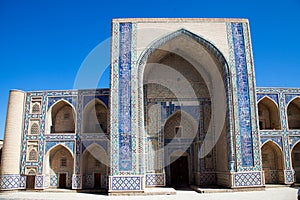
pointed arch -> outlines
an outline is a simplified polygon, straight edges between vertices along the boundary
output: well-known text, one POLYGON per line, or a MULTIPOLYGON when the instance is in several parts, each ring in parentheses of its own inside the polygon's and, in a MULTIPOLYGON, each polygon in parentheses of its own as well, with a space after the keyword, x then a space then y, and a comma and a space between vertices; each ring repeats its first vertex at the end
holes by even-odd
POLYGON ((57 144, 56 144, 47 150, 47 152, 45 152, 45 155, 48 155, 52 150, 57 148, 61 146, 63 148, 67 149, 72 156, 73 158, 74 156, 74 154, 72 150, 67 146, 63 143, 59 143, 57 144))
POLYGON ((263 144, 261 148, 262 158, 262 162, 263 170, 265 174, 265 182, 268 183, 283 183, 284 181, 281 175, 283 174, 284 166, 283 155, 282 151, 277 144, 272 141, 269 141, 263 144))
POLYGON ((295 97, 288 103, 287 108, 287 115, 288 125, 289 129, 300 129, 300 99, 299 97, 295 97))
POLYGON ((75 132, 76 110, 72 104, 67 101, 63 99, 61 99, 53 104, 49 109, 47 115, 47 122, 46 120, 47 127, 46 132, 49 133, 75 133, 75 132))
POLYGON ((279 109, 277 103, 272 99, 267 96, 264 96, 258 103, 258 110, 259 120, 260 130, 273 130, 271 129, 279 130, 281 129, 281 125, 279 109))
POLYGON ((48 175, 49 179, 51 180, 55 179, 56 181, 51 183, 49 187, 60 188, 71 188, 72 184, 72 179, 74 168, 74 157, 73 153, 69 148, 62 144, 57 144, 49 149, 45 155, 44 160, 44 174, 48 175))
MULTIPOLYGON (((138 108, 139 122, 145 122, 146 117, 145 114, 147 107, 145 99, 147 93, 145 92, 144 83, 145 73, 149 73, 146 68, 148 64, 158 63, 158 64, 166 62, 165 60, 174 55, 182 58, 193 67, 196 72, 191 74, 198 76, 199 80, 203 80, 205 87, 201 87, 201 89, 207 88, 208 92, 208 96, 207 99, 214 98, 214 100, 223 99, 227 99, 219 104, 214 103, 210 104, 210 110, 211 116, 216 116, 205 121, 209 124, 221 124, 222 128, 217 126, 211 127, 207 125, 205 132, 220 133, 216 138, 220 137, 224 138, 227 142, 215 144, 218 146, 223 146, 223 148, 218 148, 221 156, 223 149, 228 149, 229 151, 226 157, 222 156, 222 160, 218 165, 220 170, 224 171, 228 170, 229 162, 231 167, 230 170, 234 169, 235 162, 234 157, 235 152, 233 148, 233 137, 234 124, 229 121, 233 118, 233 102, 231 76, 228 64, 223 54, 215 47, 213 43, 185 29, 181 29, 159 38, 147 47, 138 59, 138 65, 139 65, 137 73, 138 81, 138 108), (217 105, 224 105, 224 114, 220 114, 217 105), (224 87, 224 95, 214 93, 222 87, 224 87), (225 119, 225 123, 221 122, 220 118, 225 119), (218 99, 217 95, 224 96, 224 97, 218 99), (220 80, 216 85, 216 81, 212 82, 212 80, 220 80), (216 122, 211 122, 212 119, 216 122), (220 78, 215 77, 220 76, 220 78)), ((139 124, 140 134, 144 134, 145 134, 144 130, 148 130, 145 124, 139 124)), ((211 152, 211 149, 206 150, 211 152)))
POLYGON ((83 188, 106 188, 106 183, 109 172, 109 158, 104 148, 96 143, 93 143, 86 148, 82 155, 81 162, 81 166, 83 177, 83 188))
POLYGON ((282 149, 281 145, 280 147, 279 144, 275 142, 270 139, 267 140, 261 144, 261 148, 262 147, 267 143, 270 142, 277 146, 281 151, 282 149))
POLYGON ((82 133, 107 133, 108 125, 108 111, 107 107, 104 102, 103 102, 97 98, 96 98, 92 100, 85 106, 85 107, 83 111, 83 126, 82 133))

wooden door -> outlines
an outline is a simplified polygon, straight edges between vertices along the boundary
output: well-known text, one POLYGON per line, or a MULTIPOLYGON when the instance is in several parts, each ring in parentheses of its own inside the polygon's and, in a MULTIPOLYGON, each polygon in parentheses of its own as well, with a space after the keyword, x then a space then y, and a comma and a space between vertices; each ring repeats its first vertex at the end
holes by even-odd
POLYGON ((59 188, 66 188, 66 182, 67 178, 65 173, 61 173, 60 175, 59 173, 59 188))
POLYGON ((33 175, 27 175, 26 178, 26 189, 31 190, 35 189, 35 176, 33 175))
POLYGON ((188 157, 186 156, 181 156, 181 157, 171 164, 170 169, 171 167, 171 185, 175 187, 183 187, 188 186, 189 182, 189 178, 188 161, 188 157))
POLYGON ((101 173, 94 173, 94 188, 101 188, 101 173))

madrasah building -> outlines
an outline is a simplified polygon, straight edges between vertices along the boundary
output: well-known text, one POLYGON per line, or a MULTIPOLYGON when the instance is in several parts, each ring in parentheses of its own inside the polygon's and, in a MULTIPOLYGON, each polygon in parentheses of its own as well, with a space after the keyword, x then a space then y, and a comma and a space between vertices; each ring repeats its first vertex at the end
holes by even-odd
POLYGON ((247 19, 135 19, 116 19, 112 20, 110 89, 61 90, 24 92, 19 90, 10 90, 1 165, 0 190, 67 188, 76 190, 105 188, 109 193, 143 193, 149 188, 157 187, 204 186, 217 186, 231 188, 262 188, 267 184, 292 184, 300 180, 300 88, 262 88, 256 87, 249 23, 247 19))

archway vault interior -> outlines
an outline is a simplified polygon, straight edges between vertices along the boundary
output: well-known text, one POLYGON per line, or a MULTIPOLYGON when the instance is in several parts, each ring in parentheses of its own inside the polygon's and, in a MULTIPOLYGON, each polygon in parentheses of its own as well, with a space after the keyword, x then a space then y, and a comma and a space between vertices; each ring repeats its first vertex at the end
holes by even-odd
MULTIPOLYGON (((162 43, 152 48, 149 54, 145 53, 145 57, 142 57, 139 71, 140 75, 138 76, 143 78, 140 84, 143 84, 143 114, 144 124, 148 139, 146 154, 146 159, 149 163, 146 169, 147 173, 165 173, 167 181, 167 183, 172 183, 170 169, 166 168, 170 163, 167 162, 172 152, 180 150, 185 146, 183 153, 188 156, 189 174, 189 184, 208 185, 212 185, 217 184, 217 171, 228 171, 228 155, 223 153, 227 151, 227 138, 226 134, 228 115, 223 116, 227 118, 218 136, 210 124, 216 123, 211 116, 212 114, 212 89, 214 77, 221 76, 220 86, 228 89, 230 84, 228 80, 224 80, 224 74, 228 73, 225 62, 220 61, 220 56, 215 55, 212 49, 209 50, 210 43, 204 41, 200 42, 185 31, 181 32, 179 31, 172 37, 162 39, 162 43), (203 157, 200 156, 200 148, 210 148, 209 152, 203 157), (203 173, 210 177, 208 181, 200 180, 203 173), (190 128, 191 125, 184 122, 190 122, 194 120, 196 125, 195 128, 190 128), (204 143, 205 138, 209 138, 210 143, 204 143), (193 135, 192 139, 184 137, 188 135, 193 135), (161 168, 151 168, 151 166, 161 166, 161 168), (166 126, 166 124, 172 124, 172 126, 166 126)), ((224 90, 224 95, 223 100, 228 94, 224 90)), ((223 111, 228 113, 228 107, 223 111)))

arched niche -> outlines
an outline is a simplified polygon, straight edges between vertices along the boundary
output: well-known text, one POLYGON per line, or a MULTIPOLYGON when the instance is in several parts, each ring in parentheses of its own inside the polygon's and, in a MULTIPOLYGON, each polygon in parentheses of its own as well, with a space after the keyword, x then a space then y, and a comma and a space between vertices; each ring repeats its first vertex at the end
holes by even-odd
POLYGON ((265 177, 265 182, 266 184, 277 183, 282 183, 285 181, 281 179, 283 173, 284 166, 283 161, 283 155, 281 150, 278 146, 278 145, 271 141, 268 141, 263 145, 261 149, 262 157, 262 164, 265 177))
POLYGON ((91 101, 85 106, 83 113, 83 128, 82 133, 107 133, 108 125, 107 127, 108 121, 107 123, 108 117, 108 113, 106 105, 101 101, 99 99, 95 99, 91 101))
POLYGON ((58 134, 65 133, 75 133, 75 125, 76 113, 74 108, 73 105, 68 102, 64 100, 60 100, 51 106, 47 114, 47 127, 46 132, 49 133, 60 133, 58 134))
POLYGON ((259 126, 260 130, 279 130, 281 129, 281 125, 279 111, 277 104, 274 101, 267 97, 265 97, 259 101, 258 106, 259 122, 259 126))
POLYGON ((288 104, 287 111, 288 125, 289 129, 300 129, 300 98, 298 97, 297 97, 288 104))
POLYGON ((96 144, 92 144, 86 149, 85 150, 82 155, 82 163, 81 161, 83 180, 83 188, 92 188, 97 189, 102 188, 106 188, 107 176, 108 178, 109 170, 109 166, 108 168, 109 160, 108 155, 104 148, 96 144))
POLYGON ((74 167, 74 160, 72 152, 66 147, 62 144, 58 144, 50 149, 46 154, 44 160, 44 168, 45 174, 49 175, 50 183, 50 187, 55 188, 71 188, 72 186, 72 179, 74 167))

